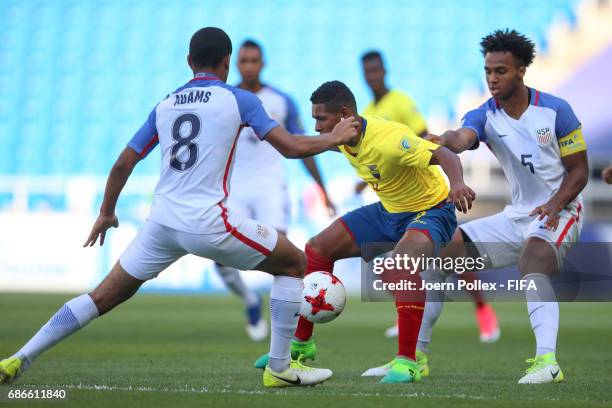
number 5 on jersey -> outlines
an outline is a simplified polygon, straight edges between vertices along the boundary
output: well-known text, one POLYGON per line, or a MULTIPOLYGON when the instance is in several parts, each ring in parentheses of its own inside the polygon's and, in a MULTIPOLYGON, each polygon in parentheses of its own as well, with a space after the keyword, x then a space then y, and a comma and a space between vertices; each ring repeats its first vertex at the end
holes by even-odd
POLYGON ((531 173, 534 174, 535 174, 534 166, 532 162, 525 159, 529 159, 533 156, 530 154, 522 154, 521 157, 521 163, 525 166, 529 167, 531 173))

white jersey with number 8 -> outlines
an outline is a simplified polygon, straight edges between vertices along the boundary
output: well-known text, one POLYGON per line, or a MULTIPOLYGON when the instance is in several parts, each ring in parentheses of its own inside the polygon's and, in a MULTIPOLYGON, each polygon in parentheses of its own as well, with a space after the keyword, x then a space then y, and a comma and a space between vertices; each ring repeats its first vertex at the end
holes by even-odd
POLYGON ((188 83, 168 96, 156 106, 145 123, 127 145, 144 158, 158 143, 162 149, 160 178, 156 188, 149 220, 179 231, 202 234, 218 232, 227 230, 227 211, 225 205, 230 189, 229 183, 237 139, 241 129, 248 126, 262 139, 278 124, 265 112, 259 99, 252 93, 227 85, 213 75, 201 73, 188 83))

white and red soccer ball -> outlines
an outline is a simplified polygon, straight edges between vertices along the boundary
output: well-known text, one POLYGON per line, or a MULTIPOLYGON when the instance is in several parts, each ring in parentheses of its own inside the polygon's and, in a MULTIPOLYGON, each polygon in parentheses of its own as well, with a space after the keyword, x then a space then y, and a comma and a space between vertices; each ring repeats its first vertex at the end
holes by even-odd
POLYGON ((338 278, 330 273, 329 272, 313 272, 305 276, 304 283, 303 297, 300 314, 310 322, 319 324, 329 322, 333 320, 343 311, 346 301, 346 292, 343 284, 338 278))

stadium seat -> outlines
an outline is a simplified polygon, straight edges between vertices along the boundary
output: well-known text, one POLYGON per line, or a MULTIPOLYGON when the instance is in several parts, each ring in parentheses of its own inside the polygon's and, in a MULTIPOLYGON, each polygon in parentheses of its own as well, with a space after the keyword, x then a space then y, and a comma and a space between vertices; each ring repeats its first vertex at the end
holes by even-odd
MULTIPOLYGON (((116 158, 106 152, 119 152, 159 100, 190 77, 184 62, 189 34, 202 25, 220 25, 229 33, 237 47, 244 38, 252 37, 263 42, 268 65, 263 78, 296 97, 307 130, 313 129, 308 98, 314 87, 324 80, 341 79, 355 88, 361 107, 369 97, 359 70, 359 55, 368 48, 380 48, 388 60, 391 85, 411 92, 424 114, 444 112, 451 117, 457 114, 453 111, 458 93, 467 87, 482 86, 482 61, 476 45, 482 36, 497 27, 515 27, 533 37, 541 49, 547 49, 546 35, 550 26, 559 16, 575 24, 576 0, 558 0, 542 2, 519 0, 525 13, 516 13, 517 2, 474 0, 466 3, 448 0, 422 1, 383 1, 345 6, 343 2, 317 1, 306 3, 271 0, 255 3, 245 0, 204 8, 198 1, 170 2, 137 0, 126 2, 57 0, 52 2, 39 0, 24 1, 6 0, 0 3, 0 139, 4 148, 0 155, 0 174, 105 174, 116 158), (249 25, 235 15, 237 9, 248 10, 249 25)), ((139 171, 154 173, 160 168, 158 163, 145 163, 139 171)), ((239 78, 233 66, 228 81, 235 84, 239 78)))

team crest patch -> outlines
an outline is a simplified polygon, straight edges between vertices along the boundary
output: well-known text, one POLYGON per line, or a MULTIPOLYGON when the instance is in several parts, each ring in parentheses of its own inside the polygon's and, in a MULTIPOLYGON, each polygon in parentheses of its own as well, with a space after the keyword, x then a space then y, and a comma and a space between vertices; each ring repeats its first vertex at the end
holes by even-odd
POLYGON ((401 147, 405 150, 409 150, 411 146, 410 145, 408 140, 407 137, 404 137, 401 141, 401 147))
POLYGON ((374 165, 367 165, 368 168, 373 177, 374 177, 379 180, 381 179, 381 177, 380 173, 377 168, 377 165, 373 164, 374 165))
POLYGON ((544 128, 538 129, 536 132, 537 141, 539 146, 545 146, 549 144, 551 142, 552 138, 552 133, 550 127, 546 127, 544 128))

